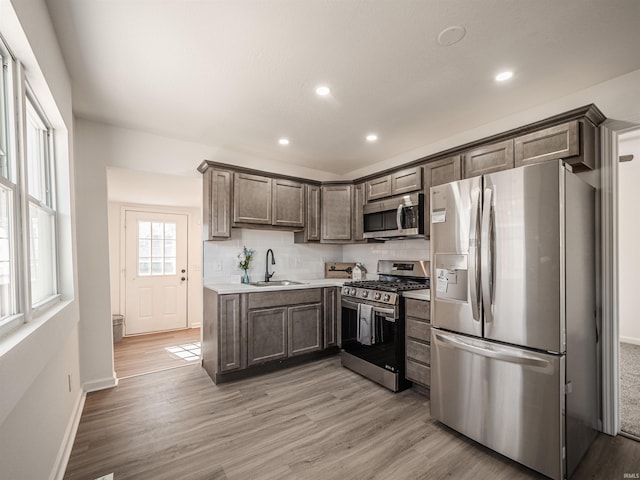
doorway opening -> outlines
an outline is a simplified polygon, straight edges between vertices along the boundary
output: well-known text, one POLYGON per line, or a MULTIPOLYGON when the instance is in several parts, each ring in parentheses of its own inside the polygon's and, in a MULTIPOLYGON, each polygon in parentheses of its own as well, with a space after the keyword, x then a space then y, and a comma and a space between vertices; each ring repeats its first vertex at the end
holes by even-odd
POLYGON ((620 405, 620 433, 640 441, 640 322, 637 315, 640 310, 640 299, 637 293, 637 275, 640 268, 640 253, 637 247, 637 239, 640 234, 640 224, 637 220, 637 206, 640 202, 640 192, 638 188, 640 181, 640 127, 619 134, 618 139, 619 162, 618 167, 618 238, 619 306, 619 335, 620 405))
POLYGON ((196 257, 193 251, 199 237, 192 232, 198 223, 193 220, 199 217, 199 212, 194 209, 128 204, 110 203, 109 208, 111 268, 112 310, 114 317, 114 338, 114 369, 118 378, 140 375, 178 367, 200 364, 200 323, 196 311, 198 298, 193 295, 200 285, 197 277, 190 286, 189 272, 200 272, 198 265, 189 266, 189 257, 196 257), (120 331, 115 330, 121 321, 120 331))

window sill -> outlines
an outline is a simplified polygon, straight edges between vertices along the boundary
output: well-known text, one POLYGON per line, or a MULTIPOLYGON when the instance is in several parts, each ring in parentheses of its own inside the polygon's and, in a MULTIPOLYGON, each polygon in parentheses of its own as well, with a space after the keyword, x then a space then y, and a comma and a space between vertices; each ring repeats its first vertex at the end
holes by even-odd
POLYGON ((34 316, 32 320, 27 322, 22 314, 14 316, 17 318, 12 318, 0 327, 0 358, 14 348, 30 335, 73 303, 73 300, 64 301, 60 301, 60 295, 56 296, 57 303, 54 303, 54 299, 48 299, 45 305, 40 306, 38 312, 34 311, 34 316))

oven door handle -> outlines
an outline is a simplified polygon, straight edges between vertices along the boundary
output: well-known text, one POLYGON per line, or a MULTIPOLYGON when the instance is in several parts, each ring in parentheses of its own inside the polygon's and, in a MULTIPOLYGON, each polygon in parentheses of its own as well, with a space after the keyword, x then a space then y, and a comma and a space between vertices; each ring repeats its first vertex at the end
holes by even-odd
MULTIPOLYGON (((374 314, 378 314, 383 317, 388 321, 395 322, 395 308, 384 308, 376 306, 372 307, 374 314)), ((342 308, 347 308, 351 310, 358 310, 358 303, 366 303, 364 302, 357 302, 349 300, 343 298, 341 304, 342 308)))

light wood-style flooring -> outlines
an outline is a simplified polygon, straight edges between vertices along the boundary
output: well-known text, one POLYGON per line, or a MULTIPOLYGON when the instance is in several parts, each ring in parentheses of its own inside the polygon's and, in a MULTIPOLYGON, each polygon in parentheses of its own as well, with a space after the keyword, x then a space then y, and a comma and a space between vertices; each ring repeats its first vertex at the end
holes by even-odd
MULTIPOLYGON (((538 474, 467 439, 430 418, 428 398, 410 390, 395 394, 342 367, 338 356, 241 381, 215 386, 199 365, 123 379, 117 388, 88 394, 65 478, 91 480, 113 472, 115 480, 135 479, 174 480, 249 479, 386 479, 521 479, 540 478, 538 474)), ((580 479, 622 479, 624 473, 640 473, 640 444, 625 438, 600 435, 573 478, 580 479)))
POLYGON ((150 334, 124 337, 122 341, 114 344, 114 365, 117 376, 121 379, 131 376, 143 374, 199 363, 200 349, 200 328, 194 328, 150 334))

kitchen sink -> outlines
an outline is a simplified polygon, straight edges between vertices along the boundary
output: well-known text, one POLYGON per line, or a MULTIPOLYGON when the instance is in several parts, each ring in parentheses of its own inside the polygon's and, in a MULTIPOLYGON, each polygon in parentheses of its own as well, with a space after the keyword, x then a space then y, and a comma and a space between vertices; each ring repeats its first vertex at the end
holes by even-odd
POLYGON ((282 286, 295 285, 299 285, 303 284, 302 282, 298 282, 289 280, 272 280, 267 282, 263 281, 253 282, 249 285, 265 287, 268 286, 282 286))

